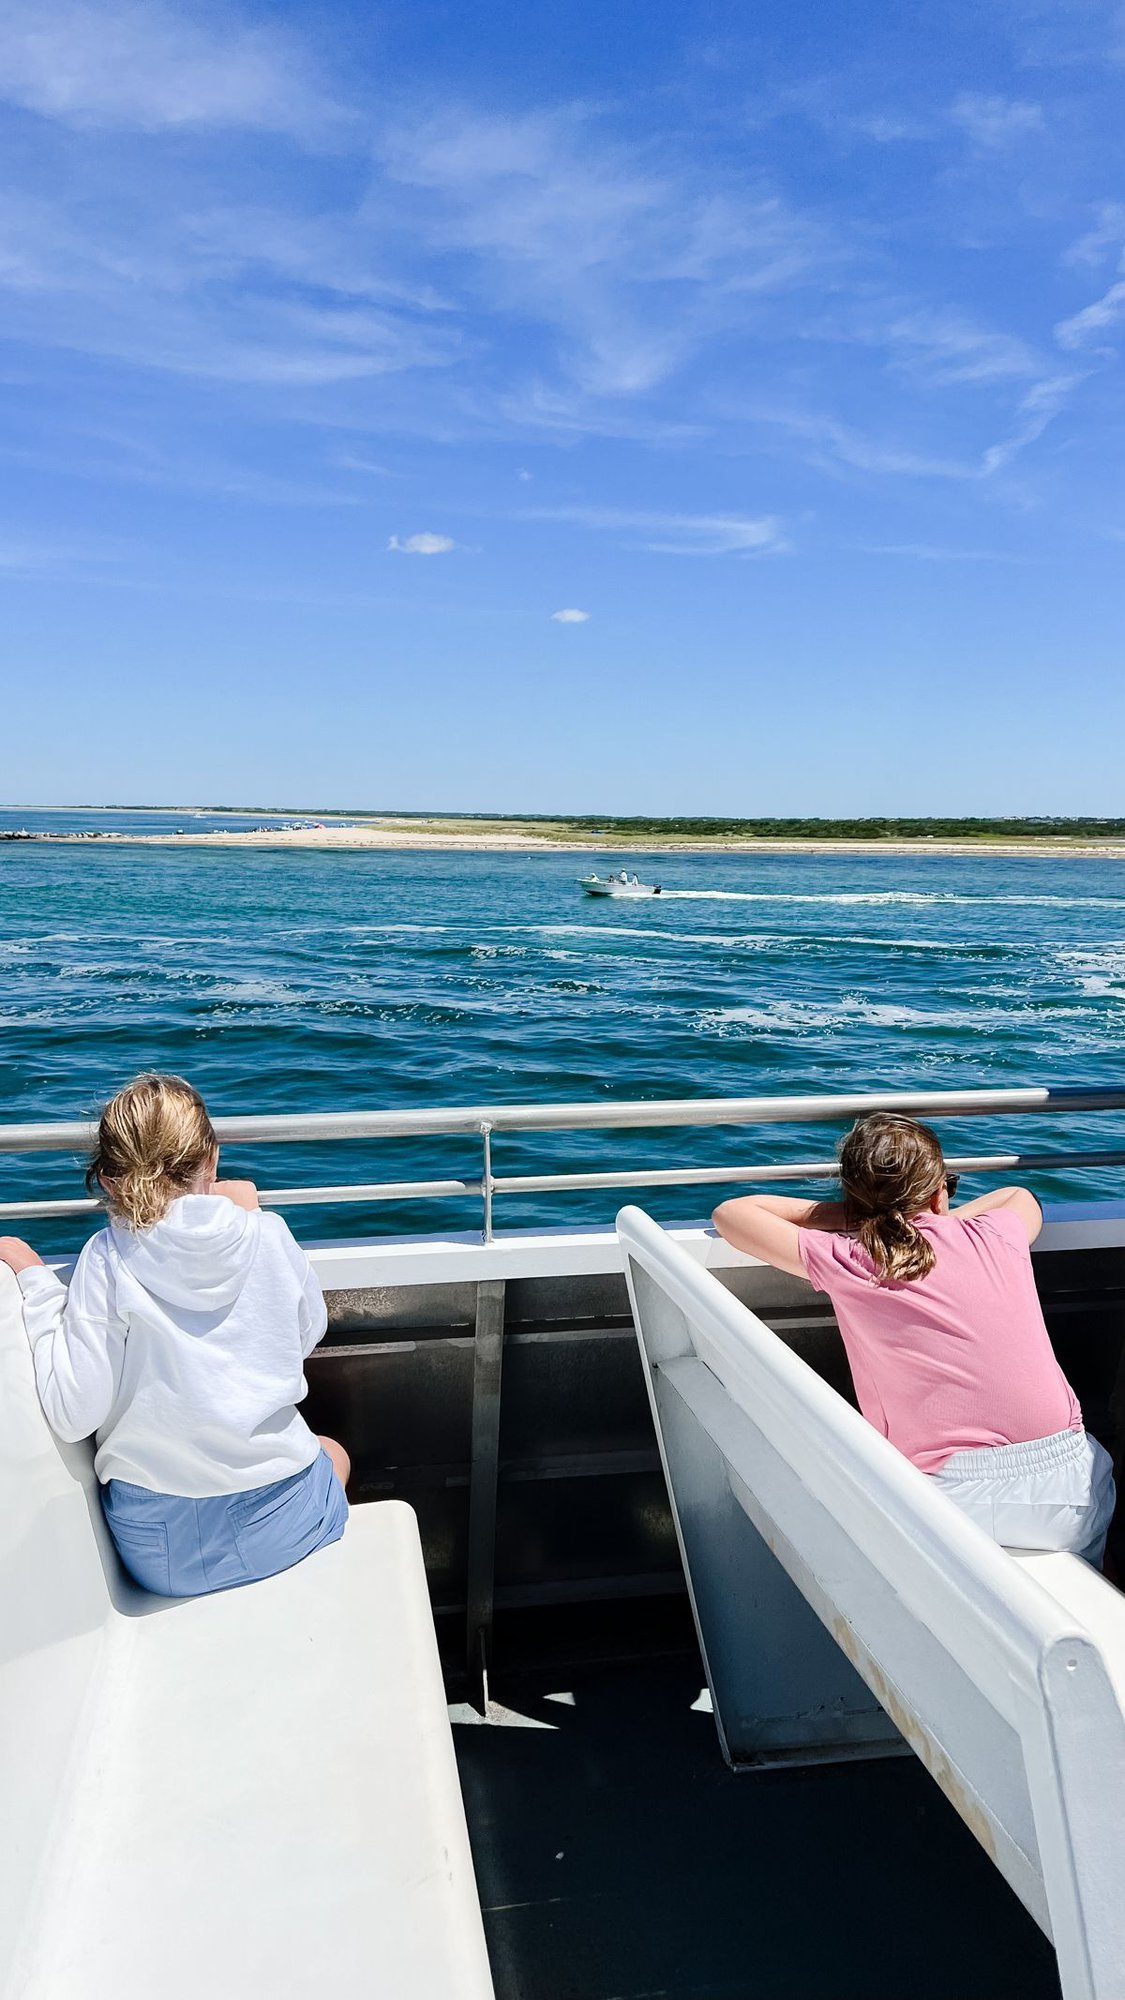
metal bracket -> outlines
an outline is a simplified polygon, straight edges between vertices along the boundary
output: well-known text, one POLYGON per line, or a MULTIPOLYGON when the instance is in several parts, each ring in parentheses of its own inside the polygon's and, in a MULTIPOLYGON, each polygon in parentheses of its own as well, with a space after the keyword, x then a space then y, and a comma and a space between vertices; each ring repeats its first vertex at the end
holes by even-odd
POLYGON ((483 1715, 487 1704, 487 1669, 491 1640, 495 1579, 495 1552, 505 1300, 505 1283, 501 1280, 488 1280, 478 1283, 476 1302, 466 1595, 467 1605, 466 1642, 467 1673, 472 1697, 483 1715))

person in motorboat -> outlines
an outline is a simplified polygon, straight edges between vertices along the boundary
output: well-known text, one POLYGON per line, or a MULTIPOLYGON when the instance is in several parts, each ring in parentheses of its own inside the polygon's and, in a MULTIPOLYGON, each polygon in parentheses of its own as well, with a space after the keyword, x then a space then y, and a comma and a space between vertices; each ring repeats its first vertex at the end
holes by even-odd
POLYGON ((189 1596, 225 1589, 275 1574, 344 1534, 349 1455, 334 1439, 314 1436, 296 1407, 307 1391, 302 1364, 327 1330, 324 1296, 306 1256, 279 1216, 261 1212, 252 1182, 217 1180, 218 1144, 201 1096, 179 1077, 145 1073, 121 1090, 104 1109, 87 1182, 104 1194, 110 1222, 83 1247, 68 1289, 26 1243, 0 1238, 0 1258, 17 1274, 42 1408, 55 1433, 66 1442, 96 1436, 95 1464, 107 1524, 124 1565, 140 1585, 163 1596, 189 1596))
POLYGON ((1115 1498, 1111 1458, 1085 1430, 1078 1402, 1052 1351, 1035 1285, 1029 1248, 1043 1225, 1036 1197, 1020 1186, 999 1188, 951 1210, 957 1177, 946 1174, 940 1143, 930 1128, 904 1115, 875 1112, 857 1122, 840 1149, 841 1204, 762 1194, 727 1200, 714 1211, 715 1228, 734 1246, 781 1270, 806 1278, 832 1301, 863 1416, 1001 1545, 1028 1550, 1069 1550, 1100 1568, 1115 1498))

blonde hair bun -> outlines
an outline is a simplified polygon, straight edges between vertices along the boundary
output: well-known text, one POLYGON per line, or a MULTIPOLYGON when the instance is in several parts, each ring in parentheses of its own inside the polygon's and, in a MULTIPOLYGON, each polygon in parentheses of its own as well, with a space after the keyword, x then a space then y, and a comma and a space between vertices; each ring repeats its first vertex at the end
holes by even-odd
POLYGON ((111 1099, 101 1114, 95 1151, 86 1176, 91 1192, 101 1188, 112 1217, 134 1231, 148 1229, 162 1218, 173 1201, 187 1192, 219 1149, 215 1132, 200 1094, 186 1080, 174 1075, 149 1072, 137 1076, 111 1099))

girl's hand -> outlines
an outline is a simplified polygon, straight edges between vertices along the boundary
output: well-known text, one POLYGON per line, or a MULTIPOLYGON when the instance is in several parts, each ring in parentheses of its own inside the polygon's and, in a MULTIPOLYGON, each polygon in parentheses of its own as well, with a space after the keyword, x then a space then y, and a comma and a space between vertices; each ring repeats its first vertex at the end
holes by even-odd
POLYGON ((21 1239, 14 1237, 0 1237, 0 1262, 5 1264, 16 1274, 26 1269, 41 1265, 43 1261, 31 1247, 21 1239))
POLYGON ((215 1182, 213 1192, 217 1195, 224 1196, 246 1211, 253 1211, 259 1208, 258 1194, 255 1184, 249 1180, 225 1180, 215 1182))

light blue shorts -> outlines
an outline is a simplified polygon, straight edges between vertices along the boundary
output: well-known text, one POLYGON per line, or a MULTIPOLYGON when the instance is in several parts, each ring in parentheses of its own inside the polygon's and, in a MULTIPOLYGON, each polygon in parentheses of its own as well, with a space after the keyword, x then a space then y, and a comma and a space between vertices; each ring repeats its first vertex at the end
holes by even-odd
POLYGON ((342 1537, 349 1507, 330 1459, 323 1450, 307 1469, 281 1481, 247 1491, 198 1499, 169 1495, 114 1479, 102 1487, 102 1504, 109 1529, 124 1566, 140 1587, 162 1596, 185 1597, 227 1589, 270 1576, 293 1566, 317 1549, 342 1537))

